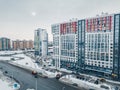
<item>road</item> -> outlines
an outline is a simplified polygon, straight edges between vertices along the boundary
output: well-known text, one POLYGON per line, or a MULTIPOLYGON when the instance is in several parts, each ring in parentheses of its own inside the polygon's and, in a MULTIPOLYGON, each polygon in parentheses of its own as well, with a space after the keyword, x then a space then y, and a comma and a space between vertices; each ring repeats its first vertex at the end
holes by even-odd
MULTIPOLYGON (((21 83, 21 89, 19 90, 26 90, 28 88, 33 88, 35 89, 36 82, 36 78, 34 78, 34 77, 30 72, 25 70, 9 64, 4 62, 0 62, 0 67, 2 67, 2 70, 3 72, 6 71, 8 72, 8 75, 12 76, 13 73, 13 77, 18 81, 19 81, 20 85, 21 83)), ((74 87, 67 85, 64 84, 55 79, 52 79, 39 77, 38 79, 37 77, 37 81, 38 85, 37 87, 38 89, 36 90, 81 90, 74 87)))

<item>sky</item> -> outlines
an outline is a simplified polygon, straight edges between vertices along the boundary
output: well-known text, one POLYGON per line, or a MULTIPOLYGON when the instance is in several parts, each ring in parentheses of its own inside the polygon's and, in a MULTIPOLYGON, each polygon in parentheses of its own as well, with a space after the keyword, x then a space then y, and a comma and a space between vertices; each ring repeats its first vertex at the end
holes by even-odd
POLYGON ((6 37, 11 39, 12 40, 21 39, 19 40, 27 39, 25 40, 30 40, 30 39, 34 40, 34 30, 36 30, 38 28, 42 28, 47 30, 49 36, 49 41, 52 41, 53 37, 51 31, 51 25, 57 23, 65 22, 71 20, 69 19, 77 18, 78 20, 90 17, 93 17, 97 15, 98 14, 100 15, 102 12, 110 14, 115 13, 120 13, 120 0, 0 0, 0 37, 6 37))

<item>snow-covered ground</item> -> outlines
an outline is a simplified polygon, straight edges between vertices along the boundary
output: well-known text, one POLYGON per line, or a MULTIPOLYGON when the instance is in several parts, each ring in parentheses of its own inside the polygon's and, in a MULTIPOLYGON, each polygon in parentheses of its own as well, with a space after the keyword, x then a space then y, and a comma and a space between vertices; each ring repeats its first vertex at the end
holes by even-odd
POLYGON ((0 51, 0 55, 12 55, 18 53, 22 53, 22 51, 0 51))
POLYGON ((11 60, 12 56, 8 56, 11 55, 19 53, 22 53, 22 51, 0 51, 0 60, 11 60))
POLYGON ((62 68, 61 68, 58 70, 64 72, 68 73, 72 73, 72 71, 62 68))
POLYGON ((81 87, 84 88, 88 90, 90 89, 99 90, 115 90, 113 86, 108 85, 104 83, 96 84, 93 83, 85 80, 78 79, 73 75, 68 75, 61 77, 59 80, 62 82, 70 84, 74 84, 75 86, 75 84, 79 86, 77 87, 81 87), (104 86, 110 88, 108 89, 102 88, 101 86, 104 86))
POLYGON ((0 79, 0 90, 13 90, 13 88, 8 85, 10 84, 2 79, 0 79))
POLYGON ((11 60, 11 56, 0 56, 0 60, 11 60))
POLYGON ((19 57, 23 57, 25 58, 21 60, 17 60, 13 61, 15 63, 29 67, 33 68, 37 68, 37 65, 33 62, 33 58, 32 60, 31 58, 26 56, 27 55, 22 54, 18 54, 13 56, 19 57))
MULTIPOLYGON (((15 64, 22 67, 32 70, 34 70, 38 72, 42 73, 50 78, 53 78, 57 76, 55 75, 59 74, 57 72, 53 72, 47 71, 41 68, 43 67, 39 66, 36 62, 35 64, 35 60, 33 60, 33 59, 29 57, 24 54, 15 54, 17 55, 7 56, 0 56, 0 60, 8 60, 9 61, 10 60, 12 61, 10 63, 14 64, 15 66, 15 64), (24 59, 17 60, 19 59, 15 57, 21 57, 24 59), (13 59, 14 57, 14 60, 12 60, 10 59, 13 59)), ((6 52, 9 54, 17 53, 21 53, 21 51, 1 51, 0 54, 6 54, 6 52)))
POLYGON ((11 82, 11 79, 3 75, 1 71, 0 72, 0 90, 15 90, 13 86, 13 84, 16 82, 12 80, 11 82))
POLYGON ((46 76, 50 78, 52 78, 56 77, 56 75, 60 72, 52 72, 48 70, 47 72, 45 69, 41 69, 43 68, 36 63, 35 62, 33 59, 23 54, 17 54, 13 56, 18 57, 24 57, 24 59, 12 61, 12 63, 20 65, 26 68, 28 68, 32 70, 34 70, 41 73, 46 76))

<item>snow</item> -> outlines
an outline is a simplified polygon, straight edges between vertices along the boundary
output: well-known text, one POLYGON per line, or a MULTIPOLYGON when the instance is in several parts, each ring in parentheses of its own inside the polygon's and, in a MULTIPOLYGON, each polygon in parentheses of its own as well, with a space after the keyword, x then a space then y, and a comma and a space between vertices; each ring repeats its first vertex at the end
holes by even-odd
POLYGON ((12 86, 13 86, 13 83, 10 78, 7 77, 3 75, 1 71, 0 72, 0 90, 14 90, 12 86))
POLYGON ((48 78, 52 78, 56 77, 57 74, 59 74, 59 72, 55 72, 47 71, 44 69, 43 70, 41 66, 40 66, 36 63, 35 63, 33 59, 23 54, 18 54, 13 56, 18 57, 24 57, 24 59, 12 61, 15 65, 16 64, 21 65, 21 67, 28 68, 31 70, 34 70, 38 72, 39 73, 44 73, 42 74, 48 77, 48 78))
POLYGON ((28 57, 23 54, 16 54, 18 55, 13 55, 19 57, 24 57, 24 59, 20 60, 12 61, 15 63, 20 64, 18 65, 23 65, 29 67, 36 68, 36 64, 32 61, 32 59, 28 57))
POLYGON ((17 53, 22 53, 22 51, 0 51, 0 55, 11 55, 17 53))
POLYGON ((8 83, 5 81, 1 79, 0 80, 0 90, 13 90, 12 87, 9 87, 9 83, 8 83))
POLYGON ((10 60, 11 58, 11 56, 0 56, 0 60, 10 60))
POLYGON ((12 56, 9 56, 9 55, 12 55, 16 53, 22 53, 22 51, 0 51, 0 60, 11 60, 12 56), (8 55, 8 56, 7 56, 8 55))
POLYGON ((66 75, 62 77, 59 79, 59 80, 66 83, 73 84, 77 84, 79 88, 80 87, 85 88, 85 89, 89 89, 102 90, 107 90, 102 88, 99 86, 103 85, 109 88, 109 90, 114 90, 114 88, 113 87, 109 85, 104 83, 96 84, 93 83, 85 80, 78 79, 74 76, 76 75, 66 75))
POLYGON ((68 73, 72 73, 72 71, 62 68, 61 68, 58 70, 64 72, 68 73))
MULTIPOLYGON (((52 72, 48 70, 47 72, 44 68, 43 70, 41 65, 40 67, 37 63, 34 62, 36 61, 31 58, 23 54, 15 54, 17 55, 7 56, 0 56, 0 60, 11 60, 9 63, 22 67, 30 70, 34 70, 40 73, 44 73, 42 74, 45 75, 49 77, 49 78, 53 78, 56 77, 57 74, 62 74, 59 72, 52 72), (20 59, 16 57, 21 57, 24 59, 17 60, 20 59), (10 59, 14 58, 15 60, 14 61, 10 59)), ((7 52, 8 53, 12 54, 15 53, 21 53, 21 51, 9 51, 11 52, 7 52)), ((5 51, 1 52, 1 53, 5 54, 3 53, 6 53, 6 51, 4 52, 5 51)))

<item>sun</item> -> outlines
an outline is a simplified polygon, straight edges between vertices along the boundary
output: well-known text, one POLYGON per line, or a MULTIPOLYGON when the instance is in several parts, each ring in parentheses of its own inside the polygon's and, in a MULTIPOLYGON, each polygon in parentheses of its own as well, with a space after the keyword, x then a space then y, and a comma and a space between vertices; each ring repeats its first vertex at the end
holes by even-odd
POLYGON ((36 12, 32 12, 32 16, 36 16, 36 12))

